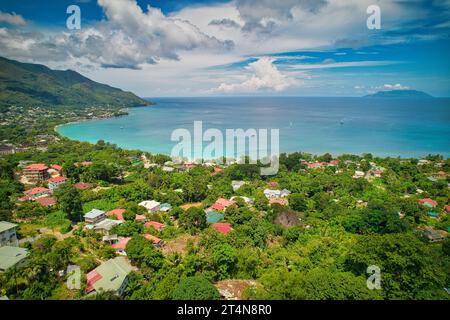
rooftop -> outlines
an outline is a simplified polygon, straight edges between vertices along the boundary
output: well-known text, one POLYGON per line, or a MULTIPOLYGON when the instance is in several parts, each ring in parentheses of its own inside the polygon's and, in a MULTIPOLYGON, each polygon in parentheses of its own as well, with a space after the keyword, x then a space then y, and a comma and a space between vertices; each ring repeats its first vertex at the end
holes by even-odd
POLYGON ((96 209, 92 209, 92 210, 84 215, 84 218, 90 219, 94 219, 100 216, 105 214, 105 212, 101 210, 96 209))
POLYGON ((14 266, 21 261, 26 258, 26 257, 28 253, 27 249, 18 247, 6 246, 2 246, 4 247, 0 247, 0 270, 6 270, 14 266))
POLYGON ((35 164, 32 164, 26 167, 25 170, 30 171, 38 171, 47 170, 48 168, 45 164, 39 163, 35 164))
POLYGON ((88 273, 87 278, 87 285, 88 283, 87 291, 90 292, 94 290, 98 292, 101 291, 115 291, 119 290, 127 276, 132 270, 132 267, 124 257, 116 257, 116 258, 109 260, 105 262, 95 269, 88 273))
POLYGON ((17 225, 9 222, 4 221, 0 221, 0 232, 3 232, 10 229, 17 227, 17 225))

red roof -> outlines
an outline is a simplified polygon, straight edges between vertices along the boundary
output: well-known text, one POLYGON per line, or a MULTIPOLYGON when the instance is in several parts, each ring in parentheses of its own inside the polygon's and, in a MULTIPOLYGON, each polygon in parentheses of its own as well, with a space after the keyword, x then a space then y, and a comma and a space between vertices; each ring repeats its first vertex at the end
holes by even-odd
POLYGON ((42 198, 36 199, 36 202, 43 206, 47 207, 54 206, 56 203, 56 199, 52 197, 46 197, 42 198))
POLYGON ((270 205, 277 204, 281 205, 282 206, 287 206, 288 204, 288 200, 286 199, 270 199, 269 202, 270 205))
POLYGON ((148 240, 153 242, 153 244, 158 244, 162 241, 161 239, 150 234, 144 234, 144 237, 148 240))
POLYGON ((87 285, 86 292, 88 293, 94 291, 93 285, 103 277, 94 269, 95 270, 93 270, 87 274, 87 285))
POLYGON ((320 168, 326 163, 321 162, 317 162, 315 163, 306 163, 307 167, 311 169, 320 168))
POLYGON ((128 238, 123 238, 117 243, 112 245, 112 249, 113 248, 117 250, 125 250, 126 247, 128 242, 131 240, 131 237, 126 237, 128 238))
POLYGON ((165 228, 165 225, 161 223, 154 221, 150 221, 144 224, 145 227, 149 227, 151 226, 155 228, 156 230, 160 231, 165 228))
POLYGON ((274 181, 270 182, 269 181, 268 186, 271 188, 277 188, 279 186, 278 182, 274 181))
POLYGON ((223 234, 227 235, 232 229, 230 224, 228 223, 214 223, 212 226, 215 230, 223 234))
POLYGON ((444 176, 447 174, 443 171, 440 171, 436 173, 439 175, 444 176))
POLYGON ((48 168, 45 164, 41 164, 37 163, 39 164, 32 164, 26 167, 25 170, 30 171, 40 171, 47 170, 48 168))
POLYGON ((449 214, 450 212, 450 205, 446 205, 444 208, 449 214))
POLYGON ((211 176, 215 176, 221 172, 222 170, 221 168, 217 167, 216 168, 215 166, 214 171, 211 175, 211 176))
POLYGON ((428 198, 423 198, 425 199, 422 199, 418 202, 421 204, 427 203, 433 207, 435 207, 439 204, 437 202, 433 200, 428 198))
POLYGON ((121 221, 125 221, 124 217, 123 216, 124 211, 125 213, 125 209, 115 209, 106 213, 107 216, 116 216, 117 219, 121 221))
POLYGON ((74 187, 77 189, 83 190, 87 190, 92 188, 92 184, 88 183, 80 182, 75 184, 74 183, 74 187))
POLYGON ((59 177, 56 177, 48 179, 48 182, 60 182, 65 181, 68 179, 62 176, 57 176, 59 177))
POLYGON ((329 164, 334 165, 338 165, 339 164, 339 160, 331 160, 329 163, 329 164))
POLYGON ((62 170, 62 166, 55 164, 51 166, 52 168, 58 171, 61 171, 62 170))
POLYGON ((50 192, 50 190, 46 188, 42 187, 35 187, 37 188, 33 188, 27 191, 26 194, 31 195, 36 195, 42 193, 50 192))
POLYGON ((138 221, 144 221, 146 220, 146 216, 144 215, 136 215, 135 220, 138 221))
POLYGON ((214 203, 211 207, 212 209, 220 211, 224 210, 225 208, 222 204, 218 203, 214 203))

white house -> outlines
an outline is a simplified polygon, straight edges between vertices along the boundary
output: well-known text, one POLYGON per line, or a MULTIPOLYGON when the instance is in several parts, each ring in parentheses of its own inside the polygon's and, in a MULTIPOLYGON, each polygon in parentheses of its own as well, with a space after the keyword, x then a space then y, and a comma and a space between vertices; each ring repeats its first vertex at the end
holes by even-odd
POLYGON ((140 203, 139 202, 139 206, 141 206, 147 209, 149 213, 150 212, 156 212, 160 210, 160 202, 159 202, 152 200, 146 200, 148 201, 144 201, 140 203))
POLYGON ((48 181, 48 186, 51 191, 55 190, 61 185, 65 183, 66 183, 67 179, 65 177, 59 176, 58 177, 50 178, 48 181))
POLYGON ((239 189, 244 185, 247 183, 244 181, 239 181, 233 180, 231 183, 233 190, 233 191, 237 191, 239 189))
POLYGON ((283 189, 282 191, 281 189, 280 196, 283 197, 288 197, 291 193, 291 191, 287 189, 283 189))
POLYGON ((280 190, 266 189, 264 191, 264 195, 268 198, 276 198, 281 196, 281 192, 280 190))

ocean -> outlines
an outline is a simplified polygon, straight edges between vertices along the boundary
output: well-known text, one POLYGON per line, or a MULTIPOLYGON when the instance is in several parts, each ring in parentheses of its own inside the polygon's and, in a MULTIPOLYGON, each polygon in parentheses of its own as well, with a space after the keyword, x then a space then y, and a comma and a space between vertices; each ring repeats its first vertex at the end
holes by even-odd
POLYGON ((355 154, 370 153, 377 156, 421 157, 430 154, 439 154, 450 158, 450 99, 446 98, 424 99, 354 98, 255 97, 206 97, 202 98, 157 98, 148 100, 155 102, 154 106, 129 109, 129 116, 68 124, 58 127, 57 132, 71 139, 95 143, 99 140, 110 142, 127 149, 137 149, 154 153, 169 154, 176 143, 170 139, 174 129, 185 128, 193 132, 194 121, 202 121, 204 129, 217 128, 225 134, 225 129, 279 129, 280 152, 290 152, 301 151, 317 154, 329 153, 336 155, 347 153, 355 154))

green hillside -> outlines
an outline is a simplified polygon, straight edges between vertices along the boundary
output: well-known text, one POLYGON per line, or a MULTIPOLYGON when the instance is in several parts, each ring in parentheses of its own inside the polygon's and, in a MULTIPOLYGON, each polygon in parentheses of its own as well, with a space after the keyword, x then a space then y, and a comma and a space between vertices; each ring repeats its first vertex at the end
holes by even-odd
POLYGON ((43 65, 36 64, 24 63, 0 57, 0 107, 15 105, 20 106, 31 106, 54 107, 62 106, 69 107, 90 107, 94 106, 131 107, 145 105, 150 103, 129 92, 125 92, 119 89, 95 82, 74 71, 70 70, 63 71, 57 70, 53 70, 43 65))

